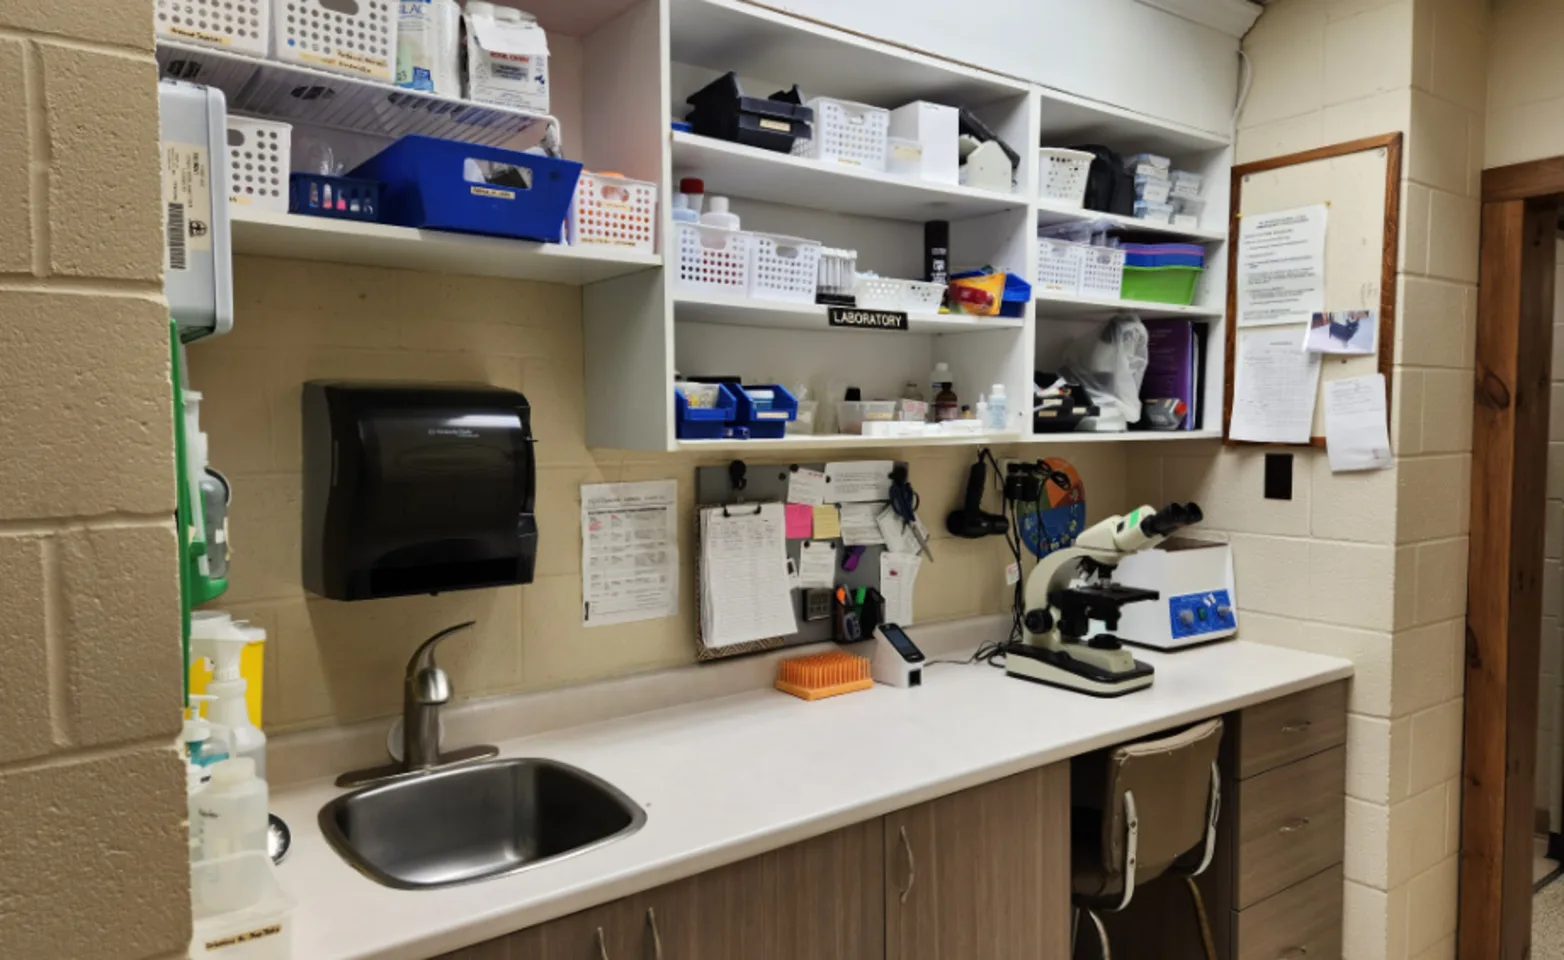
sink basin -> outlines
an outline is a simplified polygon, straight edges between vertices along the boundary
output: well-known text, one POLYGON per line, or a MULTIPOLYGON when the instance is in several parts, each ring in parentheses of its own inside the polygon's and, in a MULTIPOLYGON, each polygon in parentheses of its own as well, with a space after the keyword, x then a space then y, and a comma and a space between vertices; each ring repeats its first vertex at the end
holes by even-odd
POLYGON ((645 812, 615 787, 578 768, 546 759, 505 759, 410 775, 340 796, 323 807, 318 819, 325 837, 344 859, 371 878, 392 888, 411 889, 444 887, 505 875, 577 854, 633 833, 645 823, 645 812))

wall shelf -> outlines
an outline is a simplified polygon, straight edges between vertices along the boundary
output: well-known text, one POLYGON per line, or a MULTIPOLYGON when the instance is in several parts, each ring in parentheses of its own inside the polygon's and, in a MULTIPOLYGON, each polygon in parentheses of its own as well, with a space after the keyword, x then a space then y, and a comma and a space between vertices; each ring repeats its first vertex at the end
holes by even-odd
POLYGON ((1017 433, 984 433, 982 434, 920 437, 867 437, 859 435, 834 434, 828 435, 798 435, 775 439, 730 440, 682 440, 677 442, 677 448, 681 451, 795 450, 846 448, 928 447, 1016 443, 1024 439, 1017 433))
MULTIPOLYGON (((674 295, 675 320, 682 322, 765 327, 849 333, 875 332, 828 326, 826 306, 751 299, 747 298, 684 294, 676 291, 674 295)), ((976 332, 1020 328, 1025 324, 1022 319, 931 314, 908 314, 909 332, 923 334, 976 332)), ((884 331, 885 336, 896 336, 896 331, 884 331)))
POLYGON ((575 247, 317 217, 261 211, 245 207, 231 207, 233 239, 235 253, 404 269, 427 272, 499 277, 579 286, 660 266, 661 257, 604 246, 575 247))
POLYGON ((1192 431, 1146 431, 1094 433, 1088 432, 1037 433, 1023 441, 1030 444, 1059 443, 1118 443, 1194 441, 1222 439, 1222 432, 1212 430, 1196 430, 1192 431))
POLYGON ((1074 222, 1106 221, 1125 231, 1151 235, 1170 241, 1182 241, 1200 243, 1224 242, 1228 237, 1224 231, 1200 229, 1183 229, 1164 223, 1155 223, 1127 216, 1058 205, 1041 199, 1037 204, 1039 226, 1049 226, 1074 222))
POLYGON ((1037 316, 1041 322, 1049 318, 1090 319, 1099 317, 1105 318, 1121 312, 1134 313, 1145 319, 1176 318, 1209 319, 1223 316, 1223 309, 1215 306, 1166 304, 1142 301, 1091 299, 1038 291, 1034 296, 1037 316))

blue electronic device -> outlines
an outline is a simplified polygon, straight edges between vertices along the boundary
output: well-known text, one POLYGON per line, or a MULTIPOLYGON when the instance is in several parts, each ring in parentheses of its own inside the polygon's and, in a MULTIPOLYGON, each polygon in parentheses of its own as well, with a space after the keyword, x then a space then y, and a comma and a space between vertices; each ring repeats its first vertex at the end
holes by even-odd
POLYGON ((1173 597, 1168 600, 1169 628, 1171 637, 1176 640, 1224 637, 1236 631, 1236 617, 1230 595, 1226 589, 1173 597))

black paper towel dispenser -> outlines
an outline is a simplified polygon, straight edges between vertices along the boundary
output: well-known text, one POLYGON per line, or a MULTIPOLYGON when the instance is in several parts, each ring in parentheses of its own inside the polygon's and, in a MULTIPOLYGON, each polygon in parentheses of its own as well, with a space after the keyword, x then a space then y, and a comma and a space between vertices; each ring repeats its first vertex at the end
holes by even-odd
POLYGON ((303 388, 304 531, 303 578, 307 590, 335 600, 357 600, 527 583, 532 582, 538 538, 534 513, 535 467, 528 401, 521 393, 486 385, 310 381, 303 388))

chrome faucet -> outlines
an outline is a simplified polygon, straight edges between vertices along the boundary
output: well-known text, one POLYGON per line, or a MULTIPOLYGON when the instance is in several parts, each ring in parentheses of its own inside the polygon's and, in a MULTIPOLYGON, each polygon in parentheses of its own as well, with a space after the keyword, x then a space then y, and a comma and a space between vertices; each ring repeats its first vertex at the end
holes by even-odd
POLYGON ((475 625, 475 621, 468 621, 440 631, 423 642, 412 655, 405 673, 402 719, 402 756, 400 762, 343 774, 336 779, 336 786, 346 787, 493 758, 498 755, 497 747, 490 745, 473 746, 443 754, 440 749, 439 708, 450 700, 452 691, 448 676, 434 661, 435 648, 447 637, 475 625))

